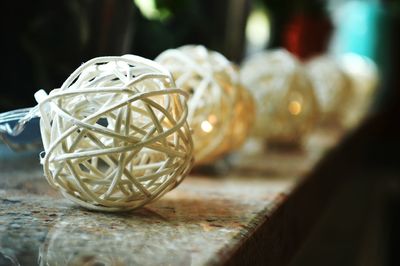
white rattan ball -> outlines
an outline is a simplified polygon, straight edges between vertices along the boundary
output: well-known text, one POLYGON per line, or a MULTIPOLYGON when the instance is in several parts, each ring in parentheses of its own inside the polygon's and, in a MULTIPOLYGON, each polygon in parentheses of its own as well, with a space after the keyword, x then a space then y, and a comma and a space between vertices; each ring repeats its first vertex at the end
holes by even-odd
POLYGON ((349 105, 351 102, 352 94, 352 90, 348 76, 342 70, 339 64, 335 58, 325 55, 312 58, 305 66, 308 74, 313 85, 318 102, 320 111, 320 119, 321 123, 329 125, 341 125, 345 122, 346 116, 349 110, 349 105))
POLYGON ((237 99, 236 103, 234 107, 234 117, 231 122, 230 135, 225 140, 227 146, 227 150, 232 151, 240 148, 245 142, 254 124, 255 116, 255 105, 254 100, 250 92, 246 88, 242 86, 238 86, 238 92, 237 99))
POLYGON ((357 126, 367 114, 373 102, 374 96, 376 95, 379 82, 379 75, 377 66, 371 59, 357 54, 347 53, 339 56, 339 63, 342 70, 346 73, 350 80, 352 95, 349 105, 349 109, 346 115, 345 124, 346 127, 351 128, 357 126))
MULTIPOLYGON (((240 93, 244 88, 240 88, 239 75, 232 63, 227 60, 224 56, 214 51, 211 51, 202 46, 187 45, 176 49, 171 49, 163 52, 155 60, 170 70, 176 81, 177 87, 182 89, 189 93, 190 97, 188 103, 189 109, 188 122, 193 131, 195 163, 197 165, 210 163, 225 154, 240 146, 244 141, 250 128, 249 124, 252 120, 242 117, 252 113, 251 109, 246 113, 241 111, 239 105, 243 105, 242 101, 247 101, 250 97, 239 97, 247 92, 240 93), (232 133, 232 128, 239 124, 242 129, 232 133), (241 132, 239 137, 238 132, 241 132)), ((246 102, 245 106, 249 106, 246 102)))
POLYGON ((254 136, 266 139, 268 143, 300 144, 304 135, 314 126, 318 115, 318 107, 312 85, 301 64, 288 52, 284 50, 275 50, 259 53, 245 60, 241 70, 241 79, 243 83, 252 93, 256 103, 256 117, 254 130, 253 132, 254 136))
POLYGON ((158 198, 179 184, 191 168, 193 143, 186 120, 188 111, 185 99, 185 92, 176 88, 173 80, 168 71, 157 63, 137 56, 128 55, 120 57, 101 57, 90 60, 73 72, 60 89, 55 89, 48 95, 37 94, 41 119, 41 132, 44 148, 42 160, 45 175, 49 183, 56 188, 67 198, 89 209, 108 211, 119 211, 137 208, 158 198))

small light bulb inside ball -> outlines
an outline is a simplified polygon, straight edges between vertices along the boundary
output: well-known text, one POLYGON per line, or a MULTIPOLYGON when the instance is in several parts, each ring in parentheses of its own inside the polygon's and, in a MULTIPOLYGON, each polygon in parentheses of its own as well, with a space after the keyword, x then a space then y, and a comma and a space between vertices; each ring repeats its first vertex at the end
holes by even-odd
POLYGON ((301 104, 297 101, 291 101, 288 106, 288 108, 289 112, 293 115, 299 115, 301 112, 302 108, 301 104))
POLYGON ((203 121, 201 124, 201 128, 204 132, 208 133, 212 131, 213 130, 213 126, 212 125, 209 121, 205 120, 207 121, 203 121))
POLYGON ((216 115, 211 115, 208 117, 208 121, 212 124, 216 124, 218 119, 217 119, 216 115))

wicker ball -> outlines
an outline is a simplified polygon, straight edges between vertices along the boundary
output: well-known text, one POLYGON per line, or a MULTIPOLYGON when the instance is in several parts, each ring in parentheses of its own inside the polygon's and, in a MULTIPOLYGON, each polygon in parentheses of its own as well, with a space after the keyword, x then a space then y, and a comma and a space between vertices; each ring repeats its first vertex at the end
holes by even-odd
POLYGON ((168 71, 156 63, 137 56, 128 55, 120 57, 101 57, 93 59, 80 66, 64 83, 60 89, 55 89, 48 95, 37 95, 41 119, 41 132, 44 148, 42 159, 45 175, 49 183, 67 198, 89 209, 108 211, 119 211, 137 208, 158 198, 179 184, 191 168, 193 143, 186 120, 188 111, 185 101, 185 92, 176 88, 173 80, 168 71))
POLYGON ((349 110, 349 106, 352 96, 352 91, 349 79, 340 66, 336 59, 326 55, 322 55, 311 59, 306 65, 307 74, 308 74, 313 85, 318 102, 320 111, 320 122, 326 125, 341 125, 345 122, 346 116, 349 110))
POLYGON ((379 82, 379 75, 377 66, 371 59, 357 54, 348 53, 339 56, 339 63, 341 68, 347 75, 349 77, 352 94, 353 97, 349 100, 349 107, 345 118, 344 125, 348 128, 352 128, 358 125, 366 115, 369 110, 377 90, 379 82))
POLYGON ((254 124, 255 116, 255 105, 254 100, 251 93, 246 88, 242 86, 238 86, 238 92, 237 99, 236 103, 234 107, 234 117, 231 122, 230 129, 230 136, 225 139, 225 142, 227 142, 227 150, 231 150, 230 151, 238 149, 244 144, 254 124))
POLYGON ((241 145, 249 131, 251 120, 246 117, 250 116, 252 111, 248 109, 249 113, 242 112, 242 109, 252 104, 242 101, 251 101, 250 97, 240 97, 247 93, 240 87, 238 71, 224 56, 214 51, 211 51, 202 46, 187 45, 176 49, 172 49, 165 51, 158 56, 155 60, 170 70, 176 81, 177 86, 190 94, 188 103, 189 109, 188 122, 193 131, 195 164, 200 165, 210 163, 241 145), (231 131, 235 128, 239 128, 234 132, 231 131))
POLYGON ((256 102, 256 116, 255 125, 253 133, 255 137, 260 137, 266 139, 268 143, 291 144, 297 145, 301 143, 302 139, 305 135, 315 124, 318 117, 318 107, 312 85, 300 63, 288 52, 284 50, 273 50, 254 55, 245 61, 241 70, 241 79, 244 85, 251 91, 256 102))

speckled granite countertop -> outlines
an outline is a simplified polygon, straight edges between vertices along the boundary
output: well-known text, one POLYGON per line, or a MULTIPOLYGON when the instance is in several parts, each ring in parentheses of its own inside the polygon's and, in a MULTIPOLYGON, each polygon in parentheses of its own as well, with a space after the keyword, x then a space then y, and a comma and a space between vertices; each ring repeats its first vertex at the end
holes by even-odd
POLYGON ((189 177, 177 188, 158 201, 136 211, 120 214, 111 214, 87 211, 65 200, 49 187, 42 175, 36 154, 22 154, 18 156, 3 154, 0 161, 0 265, 203 265, 222 265, 251 235, 256 233, 259 225, 272 216, 279 207, 319 160, 328 147, 333 145, 337 138, 320 136, 310 142, 309 148, 302 152, 271 152, 267 155, 243 153, 232 158, 233 164, 229 171, 213 176, 194 175, 189 177))

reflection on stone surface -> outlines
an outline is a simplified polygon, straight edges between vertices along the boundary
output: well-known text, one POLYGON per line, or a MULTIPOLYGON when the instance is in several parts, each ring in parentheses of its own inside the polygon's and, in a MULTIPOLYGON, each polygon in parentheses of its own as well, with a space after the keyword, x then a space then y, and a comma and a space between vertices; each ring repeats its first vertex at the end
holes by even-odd
POLYGON ((30 211, 16 207, 21 205, 21 201, 4 199, 0 196, 0 265, 35 265, 38 258, 38 247, 44 240, 47 234, 48 229, 46 221, 32 216, 30 211))
POLYGON ((169 230, 167 235, 162 231, 155 231, 150 222, 147 226, 143 224, 139 227, 122 217, 113 217, 111 222, 110 217, 95 214, 93 215, 80 217, 76 216, 60 219, 49 232, 44 243, 41 247, 39 257, 40 265, 141 265, 191 265, 191 259, 190 254, 175 247, 169 243, 171 239, 179 237, 179 229, 169 230))

